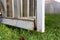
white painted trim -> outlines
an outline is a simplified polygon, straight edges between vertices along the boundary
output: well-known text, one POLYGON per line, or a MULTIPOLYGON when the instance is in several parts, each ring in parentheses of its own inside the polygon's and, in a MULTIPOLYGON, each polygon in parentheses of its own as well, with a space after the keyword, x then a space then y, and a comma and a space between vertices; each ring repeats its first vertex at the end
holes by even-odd
POLYGON ((27 17, 29 17, 29 0, 27 0, 27 17))
POLYGON ((12 16, 14 19, 14 0, 12 0, 12 16))
POLYGON ((7 9, 6 0, 4 0, 4 4, 5 12, 5 17, 7 17, 7 9))
POLYGON ((21 0, 17 0, 17 4, 18 10, 18 18, 20 18, 20 2, 19 1, 21 0))
POLYGON ((21 28, 27 29, 30 30, 34 30, 34 23, 30 21, 26 21, 20 20, 13 19, 15 20, 3 18, 2 23, 15 26, 21 28))
POLYGON ((43 28, 42 32, 45 32, 45 0, 42 0, 42 28, 43 28))
POLYGON ((43 16, 44 16, 42 12, 43 12, 42 7, 43 3, 42 5, 42 0, 37 0, 37 31, 44 32, 45 30, 44 31, 45 27, 42 25, 44 25, 43 20, 44 22, 43 16))
POLYGON ((21 18, 22 16, 23 18, 22 14, 23 15, 22 11, 23 13, 23 1, 21 0, 21 18))
POLYGON ((34 16, 34 0, 33 1, 33 18, 34 16))

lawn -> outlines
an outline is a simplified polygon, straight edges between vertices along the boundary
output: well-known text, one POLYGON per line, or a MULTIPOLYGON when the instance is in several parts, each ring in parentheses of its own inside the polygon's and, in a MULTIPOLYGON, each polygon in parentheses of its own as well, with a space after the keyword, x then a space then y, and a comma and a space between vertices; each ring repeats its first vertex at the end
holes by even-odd
POLYGON ((60 40, 60 14, 55 15, 57 14, 46 14, 45 19, 46 17, 45 22, 45 27, 46 25, 45 29, 46 29, 44 33, 42 33, 34 31, 27 30, 25 29, 17 28, 13 26, 9 26, 4 24, 0 24, 0 40, 19 40, 20 38, 24 38, 26 40, 60 40))

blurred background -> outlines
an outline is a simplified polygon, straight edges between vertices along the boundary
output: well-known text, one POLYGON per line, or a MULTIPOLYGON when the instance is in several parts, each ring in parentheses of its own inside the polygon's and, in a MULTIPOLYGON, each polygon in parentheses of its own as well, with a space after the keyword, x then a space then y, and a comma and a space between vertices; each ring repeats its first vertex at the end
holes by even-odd
POLYGON ((45 0, 45 12, 48 13, 60 13, 60 0, 45 0))

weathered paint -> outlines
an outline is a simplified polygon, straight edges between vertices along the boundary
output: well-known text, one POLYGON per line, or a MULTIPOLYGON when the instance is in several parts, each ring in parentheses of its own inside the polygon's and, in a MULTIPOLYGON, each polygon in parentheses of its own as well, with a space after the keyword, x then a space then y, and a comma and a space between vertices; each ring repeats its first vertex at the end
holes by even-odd
POLYGON ((37 17, 36 15, 37 19, 37 31, 44 32, 43 20, 43 15, 42 11, 43 13, 42 6, 42 0, 37 0, 37 17))
POLYGON ((32 30, 34 30, 34 22, 28 21, 19 20, 15 19, 9 19, 3 18, 2 23, 11 25, 21 28, 32 30))
MULTIPOLYGON (((14 19, 10 19, 2 18, 2 23, 11 25, 22 28, 32 30, 34 30, 34 22, 28 21, 26 21, 14 19)), ((36 22, 37 27, 36 25, 37 28, 37 31, 42 32, 44 32, 43 19, 42 6, 42 0, 37 0, 37 9, 36 20, 37 24, 36 22)), ((12 2, 13 6, 12 4, 13 16, 13 18, 14 18, 14 15, 16 11, 14 13, 15 8, 14 10, 14 5, 15 5, 13 1, 15 0, 13 0, 12 2)), ((6 8, 6 3, 5 6, 6 8)), ((19 6, 18 4, 17 6, 19 6)), ((18 1, 17 0, 17 2, 18 2, 18 1)), ((28 5, 28 7, 29 7, 29 6, 28 5)), ((19 10, 19 9, 18 8, 18 10, 19 10)), ((28 11, 29 11, 29 10, 28 9, 28 11)), ((18 15, 18 14, 17 13, 17 15, 18 15)), ((28 13, 28 15, 29 15, 29 14, 28 13)))

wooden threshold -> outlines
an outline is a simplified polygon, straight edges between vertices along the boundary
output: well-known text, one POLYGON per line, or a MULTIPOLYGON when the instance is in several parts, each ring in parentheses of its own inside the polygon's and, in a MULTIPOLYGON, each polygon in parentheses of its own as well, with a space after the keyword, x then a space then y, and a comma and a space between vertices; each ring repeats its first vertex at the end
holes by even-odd
POLYGON ((5 17, 1 17, 3 18, 15 20, 15 19, 18 20, 29 21, 34 22, 35 18, 24 18, 26 17, 20 18, 15 18, 5 17))

